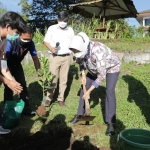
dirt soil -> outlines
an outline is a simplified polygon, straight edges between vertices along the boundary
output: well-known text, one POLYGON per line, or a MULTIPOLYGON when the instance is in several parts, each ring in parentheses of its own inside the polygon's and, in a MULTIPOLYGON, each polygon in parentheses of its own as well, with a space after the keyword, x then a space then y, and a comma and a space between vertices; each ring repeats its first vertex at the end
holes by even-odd
MULTIPOLYGON (((17 129, 17 128, 10 133, 6 135, 0 135, 0 150, 111 150, 105 147, 100 148, 90 143, 88 135, 87 137, 86 135, 86 131, 82 130, 77 126, 74 128, 74 132, 71 127, 66 126, 66 123, 61 121, 51 120, 48 124, 44 126, 44 128, 34 134, 26 133, 26 130, 24 129, 17 129), (81 139, 76 137, 79 136, 85 137, 80 140, 81 139)), ((90 132, 94 132, 94 129, 93 131, 90 132)))
POLYGON ((37 115, 41 116, 45 116, 46 114, 46 109, 44 105, 42 104, 41 104, 36 111, 37 115))

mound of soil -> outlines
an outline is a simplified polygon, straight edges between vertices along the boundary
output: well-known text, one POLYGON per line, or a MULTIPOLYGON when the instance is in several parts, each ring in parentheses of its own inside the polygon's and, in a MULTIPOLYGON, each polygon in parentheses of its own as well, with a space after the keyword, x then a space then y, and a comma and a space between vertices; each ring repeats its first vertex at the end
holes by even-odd
POLYGON ((46 114, 46 110, 45 106, 41 104, 36 111, 37 115, 41 116, 45 116, 46 114))

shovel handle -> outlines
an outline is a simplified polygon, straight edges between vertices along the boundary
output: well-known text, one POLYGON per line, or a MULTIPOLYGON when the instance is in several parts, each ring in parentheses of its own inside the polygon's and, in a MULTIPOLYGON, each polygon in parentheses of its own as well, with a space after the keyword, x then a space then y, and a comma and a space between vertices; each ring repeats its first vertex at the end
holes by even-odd
POLYGON ((86 87, 84 83, 83 85, 83 89, 84 95, 86 92, 86 87))
MULTIPOLYGON (((90 114, 90 109, 89 100, 87 99, 85 99, 85 108, 86 112, 85 110, 85 115, 89 116, 90 114)), ((86 92, 86 87, 84 83, 83 85, 83 89, 84 95, 86 92)))

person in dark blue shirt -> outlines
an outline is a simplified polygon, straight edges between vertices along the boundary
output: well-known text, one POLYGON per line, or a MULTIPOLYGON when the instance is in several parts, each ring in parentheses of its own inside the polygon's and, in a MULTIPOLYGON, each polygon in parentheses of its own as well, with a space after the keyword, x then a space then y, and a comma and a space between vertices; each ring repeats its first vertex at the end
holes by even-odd
MULTIPOLYGON (((32 40, 33 35, 33 31, 31 27, 30 26, 26 26, 23 32, 20 34, 19 38, 13 41, 7 41, 7 44, 5 48, 7 61, 8 67, 11 73, 14 77, 16 81, 20 83, 23 88, 23 90, 20 94, 20 98, 25 102, 25 106, 23 112, 23 114, 28 115, 35 115, 35 111, 33 111, 30 109, 29 102, 28 93, 26 84, 25 77, 23 69, 21 62, 24 58, 27 53, 30 52, 31 55, 34 63, 35 69, 38 71, 40 68, 40 64, 39 60, 37 56, 37 52, 35 48, 34 42, 32 40)), ((6 85, 5 84, 4 95, 4 101, 9 100, 13 100, 13 93, 11 89, 6 85)))

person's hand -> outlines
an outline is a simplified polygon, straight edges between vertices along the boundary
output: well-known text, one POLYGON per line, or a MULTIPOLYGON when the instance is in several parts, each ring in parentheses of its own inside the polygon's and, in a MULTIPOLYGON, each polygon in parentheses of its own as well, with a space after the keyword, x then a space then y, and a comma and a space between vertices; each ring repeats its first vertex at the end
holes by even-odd
POLYGON ((87 91, 83 96, 82 98, 85 100, 85 99, 88 100, 90 99, 90 93, 92 92, 87 91))
POLYGON ((73 52, 72 51, 73 59, 73 63, 75 66, 76 62, 76 57, 75 57, 73 52))
POLYGON ((81 76, 81 83, 82 85, 86 85, 86 75, 85 74, 81 76))
POLYGON ((51 47, 51 51, 52 53, 56 53, 57 52, 57 48, 53 47, 51 47))
POLYGON ((19 84, 21 83, 16 82, 18 81, 13 80, 9 80, 6 84, 15 94, 20 94, 23 89, 23 87, 19 84))

